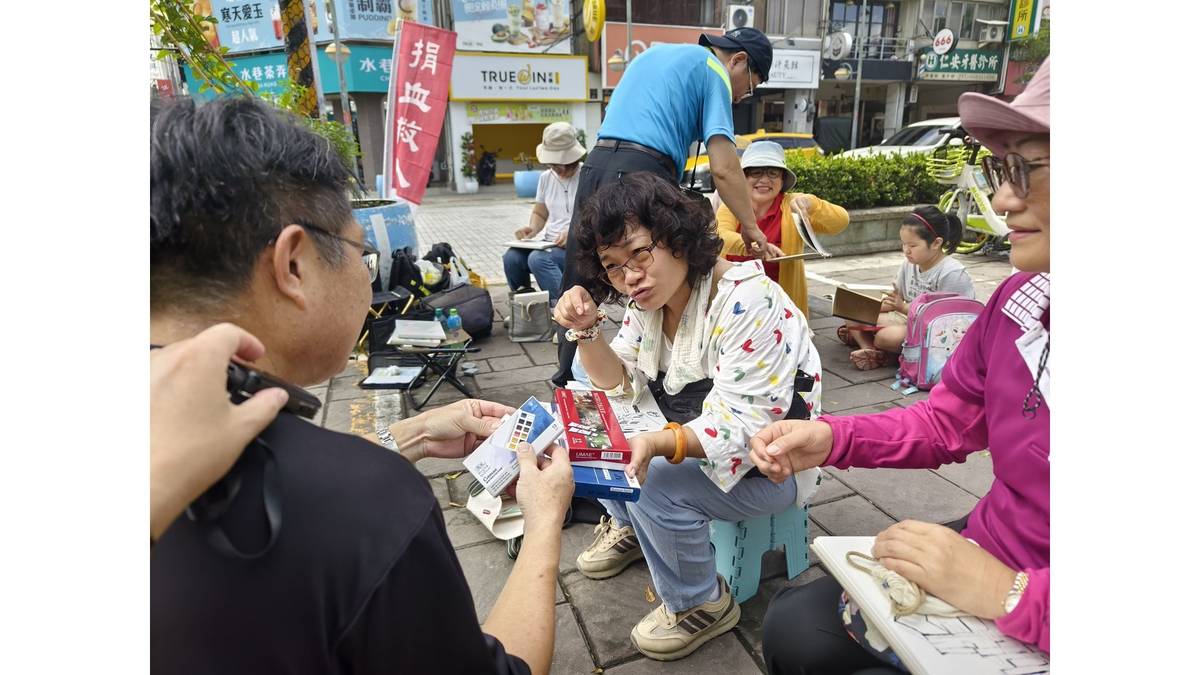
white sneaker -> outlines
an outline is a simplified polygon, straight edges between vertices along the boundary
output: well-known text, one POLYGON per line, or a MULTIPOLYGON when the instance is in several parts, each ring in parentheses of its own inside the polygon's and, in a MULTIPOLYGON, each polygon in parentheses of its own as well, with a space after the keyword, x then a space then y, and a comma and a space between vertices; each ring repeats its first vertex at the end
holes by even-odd
POLYGON ((593 579, 606 579, 618 574, 635 561, 642 558, 643 554, 632 527, 615 528, 613 518, 602 516, 600 522, 594 529, 596 536, 592 544, 577 557, 577 567, 584 576, 593 579))

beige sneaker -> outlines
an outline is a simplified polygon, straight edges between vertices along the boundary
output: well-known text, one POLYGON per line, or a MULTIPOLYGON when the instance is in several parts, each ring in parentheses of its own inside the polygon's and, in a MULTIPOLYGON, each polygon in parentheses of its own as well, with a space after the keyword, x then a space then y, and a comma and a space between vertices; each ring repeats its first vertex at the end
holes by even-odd
POLYGON ((740 607, 733 599, 728 586, 722 576, 719 580, 721 595, 716 601, 705 603, 679 614, 671 613, 663 604, 643 618, 631 631, 631 639, 636 648, 649 658, 662 661, 676 660, 689 655, 708 641, 733 628, 740 619, 740 607))
POLYGON ((612 518, 602 516, 600 522, 594 529, 596 536, 592 544, 579 555, 576 560, 579 571, 585 576, 592 579, 604 579, 617 575, 633 562, 643 557, 642 551, 631 526, 616 528, 612 518))

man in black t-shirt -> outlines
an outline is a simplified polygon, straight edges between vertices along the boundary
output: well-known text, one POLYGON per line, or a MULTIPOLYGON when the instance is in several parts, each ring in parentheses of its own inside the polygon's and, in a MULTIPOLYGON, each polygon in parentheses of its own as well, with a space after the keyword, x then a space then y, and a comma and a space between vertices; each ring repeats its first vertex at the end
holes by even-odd
MULTIPOLYGON (((399 454, 364 439, 327 430, 282 413, 245 452, 220 486, 164 531, 151 552, 151 664, 154 673, 543 673, 549 670, 555 623, 553 610, 562 520, 574 487, 565 453, 556 453, 542 468, 524 447, 517 496, 525 513, 525 537, 521 553, 500 596, 482 628, 429 484, 411 464, 424 457, 461 457, 487 436, 507 407, 480 401, 462 401, 391 425, 399 454)), ((266 352, 254 365, 301 386, 323 381, 343 370, 367 311, 374 263, 346 196, 350 173, 325 141, 259 100, 235 97, 197 106, 189 101, 151 104, 151 342, 169 345, 225 320, 247 329, 261 340, 266 352)))

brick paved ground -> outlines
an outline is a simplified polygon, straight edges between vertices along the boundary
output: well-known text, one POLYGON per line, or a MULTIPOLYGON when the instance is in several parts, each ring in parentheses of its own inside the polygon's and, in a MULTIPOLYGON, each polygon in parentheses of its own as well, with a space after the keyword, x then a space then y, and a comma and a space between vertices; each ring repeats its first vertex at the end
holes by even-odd
MULTIPOLYGON (((564 530, 559 575, 554 673, 591 673, 597 668, 616 674, 684 672, 727 675, 765 672, 761 654, 761 622, 770 597, 784 586, 803 584, 824 575, 818 564, 791 581, 786 578, 783 553, 774 551, 763 556, 763 580, 757 595, 742 605, 742 619, 736 628, 680 662, 659 663, 645 659, 634 649, 628 638, 632 626, 655 606, 645 600, 650 578, 644 562, 639 562, 617 577, 603 581, 588 580, 576 570, 574 559, 593 539, 590 525, 574 524, 564 530)), ((965 463, 932 470, 853 469, 828 471, 811 506, 810 535, 872 535, 904 517, 946 524, 965 515, 992 484, 991 463, 987 453, 976 453, 965 463)), ((858 371, 849 363, 847 348, 836 341, 835 329, 842 321, 829 316, 829 279, 888 284, 901 260, 899 252, 824 260, 808 263, 815 342, 823 360, 824 410, 838 414, 870 413, 913 403, 926 395, 902 396, 888 387, 895 370, 858 371)), ((501 245, 528 216, 530 205, 497 191, 471 200, 451 195, 434 195, 417 211, 418 229, 423 250, 436 241, 448 241, 481 273, 502 284, 501 245)), ((479 618, 486 617, 512 567, 503 542, 497 541, 462 507, 469 478, 460 461, 426 460, 417 465, 428 478, 442 506, 451 539, 473 591, 479 618)), ((481 373, 464 379, 480 397, 516 405, 533 394, 545 400, 552 393, 547 378, 554 372, 555 348, 549 343, 514 344, 507 339, 502 323, 504 288, 494 288, 498 314, 493 336, 477 343, 483 350, 474 357, 481 373)), ((363 434, 404 414, 396 393, 361 391, 354 385, 366 370, 363 361, 353 361, 341 375, 313 390, 324 402, 323 426, 363 434)), ((1005 258, 959 257, 968 268, 984 301, 1011 270, 1005 258)), ((452 388, 444 385, 433 402, 450 402, 461 396, 452 388)), ((615 334, 615 323, 605 333, 615 334)))

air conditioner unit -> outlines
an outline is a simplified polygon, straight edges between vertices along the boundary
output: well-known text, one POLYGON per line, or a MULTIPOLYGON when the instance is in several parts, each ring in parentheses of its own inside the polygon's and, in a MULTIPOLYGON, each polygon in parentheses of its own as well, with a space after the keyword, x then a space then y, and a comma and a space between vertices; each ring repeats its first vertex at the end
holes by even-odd
POLYGON ((737 28, 750 27, 754 27, 754 15, 755 9, 753 5, 736 5, 732 4, 728 6, 728 19, 725 27, 726 31, 732 30, 737 28))
POLYGON ((1007 22, 999 21, 977 20, 980 24, 979 29, 979 38, 978 42, 981 44, 992 43, 1002 43, 1005 39, 1008 26, 1007 22))

